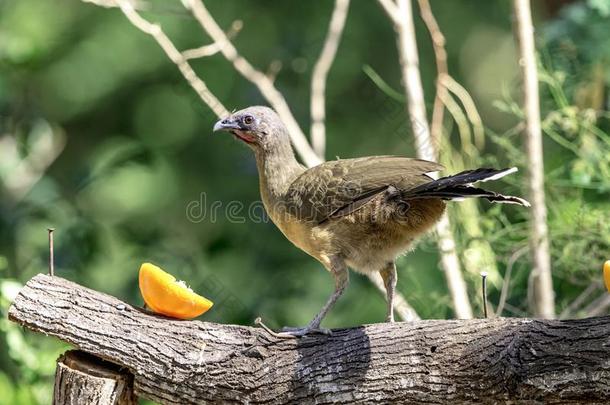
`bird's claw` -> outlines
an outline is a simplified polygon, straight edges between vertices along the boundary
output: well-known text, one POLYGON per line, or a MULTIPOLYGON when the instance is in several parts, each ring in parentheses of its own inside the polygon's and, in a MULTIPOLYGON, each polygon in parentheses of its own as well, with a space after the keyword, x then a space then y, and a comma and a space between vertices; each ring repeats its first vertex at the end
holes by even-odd
POLYGON ((328 335, 332 334, 331 330, 324 328, 311 326, 301 327, 284 327, 281 332, 276 332, 271 329, 263 323, 260 317, 257 317, 254 322, 257 325, 261 327, 271 335, 278 338, 291 339, 295 339, 304 336, 308 334, 317 333, 328 335))
POLYGON ((286 327, 282 328, 282 331, 278 334, 285 336, 297 337, 301 337, 307 335, 316 333, 321 334, 328 335, 328 336, 332 335, 332 331, 330 329, 319 327, 306 326, 304 327, 286 327))

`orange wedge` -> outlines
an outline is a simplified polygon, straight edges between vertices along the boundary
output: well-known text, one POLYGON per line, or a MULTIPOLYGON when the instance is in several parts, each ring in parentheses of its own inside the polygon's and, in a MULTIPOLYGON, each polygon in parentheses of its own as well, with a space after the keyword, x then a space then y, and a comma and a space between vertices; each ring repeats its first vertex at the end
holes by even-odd
POLYGON ((211 308, 214 303, 209 300, 193 292, 184 282, 176 280, 174 276, 164 271, 160 268, 150 263, 143 263, 140 268, 139 275, 139 287, 143 298, 147 306, 155 312, 168 316, 181 319, 191 319, 200 316, 211 308))
POLYGON ((606 260, 606 263, 604 263, 604 283, 606 283, 606 288, 609 292, 610 290, 610 260, 606 260))

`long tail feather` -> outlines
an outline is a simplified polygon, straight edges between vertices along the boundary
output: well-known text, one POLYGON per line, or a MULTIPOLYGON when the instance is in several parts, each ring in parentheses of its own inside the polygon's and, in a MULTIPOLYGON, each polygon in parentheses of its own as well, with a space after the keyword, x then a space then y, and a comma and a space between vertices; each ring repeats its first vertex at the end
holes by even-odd
POLYGON ((451 200, 458 200, 466 198, 485 198, 491 202, 523 205, 529 207, 529 202, 519 197, 505 195, 472 186, 472 183, 495 180, 517 171, 516 167, 504 169, 496 169, 486 168, 464 171, 455 175, 441 178, 419 186, 406 192, 402 197, 406 199, 435 198, 439 198, 451 200))

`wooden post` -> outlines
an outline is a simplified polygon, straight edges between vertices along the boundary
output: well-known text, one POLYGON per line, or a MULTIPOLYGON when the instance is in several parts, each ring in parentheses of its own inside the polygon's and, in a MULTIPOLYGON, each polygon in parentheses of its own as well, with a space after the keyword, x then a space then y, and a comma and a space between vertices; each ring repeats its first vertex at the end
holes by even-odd
POLYGON ((134 405, 138 403, 133 391, 133 376, 116 365, 81 351, 71 349, 58 358, 55 379, 53 401, 53 405, 72 405, 85 404, 108 405, 134 405))

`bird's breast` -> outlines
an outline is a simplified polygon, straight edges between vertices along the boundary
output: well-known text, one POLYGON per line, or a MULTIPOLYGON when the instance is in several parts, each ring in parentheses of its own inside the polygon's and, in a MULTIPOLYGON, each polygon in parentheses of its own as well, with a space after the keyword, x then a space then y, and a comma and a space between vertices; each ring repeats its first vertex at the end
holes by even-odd
POLYGON ((313 243, 311 231, 312 227, 308 222, 299 220, 296 215, 288 210, 280 197, 275 197, 267 190, 261 189, 261 195, 263 203, 268 214, 272 221, 290 242, 302 250, 314 257, 318 258, 317 251, 313 243))

